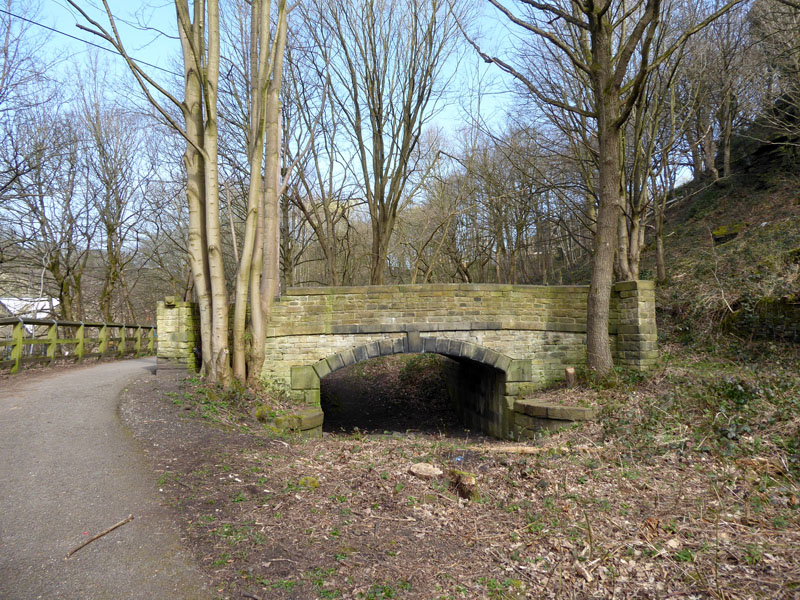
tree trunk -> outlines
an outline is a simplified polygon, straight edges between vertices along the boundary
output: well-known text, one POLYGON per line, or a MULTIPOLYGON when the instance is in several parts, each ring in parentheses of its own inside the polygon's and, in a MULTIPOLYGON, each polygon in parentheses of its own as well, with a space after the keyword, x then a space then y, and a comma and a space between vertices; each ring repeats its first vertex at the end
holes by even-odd
POLYGON ((656 263, 657 271, 656 276, 659 283, 665 282, 667 278, 665 263, 664 251, 663 236, 661 232, 659 231, 656 236, 656 263))
POLYGON ((715 181, 719 179, 719 173, 715 166, 716 148, 716 144, 714 140, 713 128, 710 121, 706 121, 706 128, 702 139, 703 147, 703 156, 705 172, 711 174, 715 181))
POLYGON ((639 277, 643 228, 641 226, 641 217, 638 212, 632 216, 631 221, 630 239, 628 252, 629 258, 628 262, 629 270, 627 274, 626 280, 637 280, 639 277))
MULTIPOLYGON (((288 194, 283 194, 280 199, 281 217, 280 223, 281 243, 281 289, 284 290, 294 285, 293 276, 294 265, 293 246, 290 227, 290 200, 288 194)), ((323 251, 326 257, 326 270, 329 270, 329 260, 327 256, 327 252, 323 251)))
POLYGON ((620 125, 616 123, 617 116, 617 105, 620 91, 614 83, 614 72, 611 64, 612 50, 611 31, 602 20, 593 33, 592 48, 595 70, 592 77, 597 126, 599 161, 599 201, 590 286, 587 304, 587 369, 599 375, 604 375, 613 368, 609 332, 609 314, 617 236, 621 206, 620 125))
POLYGON ((597 216, 597 223, 592 271, 587 308, 587 368, 599 375, 605 374, 613 367, 608 326, 611 289, 613 282, 613 270, 618 223, 619 205, 619 175, 618 138, 604 126, 600 126, 600 158, 599 191, 600 201, 597 216))
MULTIPOLYGON (((266 141, 265 180, 263 234, 263 253, 261 271, 261 284, 259 293, 260 323, 258 329, 253 326, 253 337, 251 378, 259 378, 264 360, 264 347, 266 339, 266 325, 269 321, 274 300, 280 291, 280 237, 278 196, 281 179, 280 174, 280 103, 279 96, 283 51, 276 54, 275 64, 272 71, 273 77, 268 90, 266 103, 266 141)), ((282 20, 285 29, 285 13, 282 20)))
MULTIPOLYGON (((250 75, 249 88, 248 161, 249 178, 248 195, 248 212, 246 218, 243 245, 236 275, 233 328, 233 376, 243 383, 247 381, 248 374, 246 332, 247 307, 251 289, 250 281, 253 276, 253 261, 256 254, 256 242, 264 239, 258 235, 262 209, 263 181, 261 173, 265 135, 265 90, 268 76, 267 71, 269 51, 268 42, 268 10, 264 0, 256 0, 251 3, 249 51, 250 75)), ((256 308, 251 306, 251 315, 256 308)))
POLYGON ((686 140, 690 150, 692 174, 693 179, 698 178, 703 172, 703 167, 702 152, 700 146, 700 141, 694 134, 692 127, 688 127, 686 131, 686 140))
POLYGON ((720 134, 722 146, 723 162, 723 177, 726 178, 730 177, 731 171, 731 147, 733 119, 733 99, 731 90, 727 90, 720 109, 719 119, 720 123, 720 134))
POLYGON ((189 222, 187 243, 190 267, 192 273, 194 299, 198 306, 200 320, 201 340, 202 373, 207 374, 211 372, 211 307, 208 283, 209 279, 206 250, 205 199, 204 158, 196 148, 203 148, 202 100, 200 78, 188 54, 185 59, 185 98, 183 107, 186 135, 195 145, 187 143, 184 155, 184 163, 187 175, 186 193, 189 222))
POLYGON ((217 88, 219 69, 219 9, 217 0, 208 0, 208 26, 207 30, 208 48, 204 85, 205 105, 205 119, 203 133, 204 148, 206 161, 204 165, 207 249, 211 303, 211 369, 209 375, 211 381, 227 386, 230 382, 231 375, 228 334, 229 330, 229 308, 221 238, 218 171, 217 88))
POLYGON ((262 156, 261 149, 263 145, 263 126, 261 139, 256 141, 255 149, 251 148, 251 156, 249 161, 250 177, 248 193, 248 211, 245 222, 244 236, 240 261, 236 275, 233 326, 233 376, 241 382, 245 382, 247 378, 247 354, 245 334, 249 292, 252 273, 252 265, 255 249, 262 192, 261 162, 262 156))
POLYGON ((373 230, 370 276, 370 285, 384 285, 385 281, 385 272, 387 264, 389 240, 393 228, 393 224, 389 218, 384 215, 380 215, 378 219, 373 219, 373 230))
POLYGON ((617 261, 617 272, 620 280, 627 280, 631 279, 631 266, 629 262, 629 233, 627 225, 627 218, 623 211, 620 210, 618 216, 618 223, 617 230, 618 242, 616 255, 617 261))

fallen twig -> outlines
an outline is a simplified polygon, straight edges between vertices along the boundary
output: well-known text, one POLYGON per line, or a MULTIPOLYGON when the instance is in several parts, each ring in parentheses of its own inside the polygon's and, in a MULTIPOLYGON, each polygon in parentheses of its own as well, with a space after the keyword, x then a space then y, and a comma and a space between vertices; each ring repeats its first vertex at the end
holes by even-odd
POLYGON ((600 451, 601 447, 588 445, 583 445, 571 447, 563 446, 552 447, 540 446, 514 445, 487 445, 471 448, 477 451, 492 453, 527 454, 539 454, 552 451, 562 453, 586 452, 585 453, 600 451))
POLYGON ((65 559, 68 559, 73 554, 87 545, 100 538, 106 535, 117 528, 133 520, 133 515, 131 514, 126 518, 103 531, 86 540, 66 554, 65 559))
POLYGON ((182 486, 193 491, 194 491, 194 488, 190 485, 183 482, 174 474, 168 471, 167 470, 164 474, 169 476, 173 481, 182 486))

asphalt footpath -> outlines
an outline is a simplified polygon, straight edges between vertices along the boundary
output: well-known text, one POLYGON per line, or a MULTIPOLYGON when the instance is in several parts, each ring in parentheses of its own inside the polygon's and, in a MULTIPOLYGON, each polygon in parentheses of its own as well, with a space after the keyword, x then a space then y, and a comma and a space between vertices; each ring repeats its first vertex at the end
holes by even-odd
POLYGON ((155 376, 155 359, 135 359, 56 371, 43 371, 0 379, 0 600, 63 599, 203 599, 213 597, 203 577, 181 546, 179 533, 166 508, 158 503, 156 480, 140 447, 118 420, 119 394, 137 376, 155 376), (88 539, 130 516, 134 519, 83 547, 67 559, 67 553, 88 539))

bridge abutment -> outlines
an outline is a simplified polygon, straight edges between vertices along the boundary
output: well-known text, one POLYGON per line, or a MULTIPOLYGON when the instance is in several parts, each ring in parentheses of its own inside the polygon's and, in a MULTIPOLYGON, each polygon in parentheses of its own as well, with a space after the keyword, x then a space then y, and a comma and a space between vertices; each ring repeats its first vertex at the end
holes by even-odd
MULTIPOLYGON (((546 416, 533 417, 519 407, 519 401, 564 378, 565 368, 586 365, 585 339, 588 286, 536 286, 439 284, 423 286, 388 286, 291 289, 275 303, 265 351, 264 377, 286 382, 296 402, 319 407, 319 379, 337 370, 374 357, 400 353, 436 353, 456 360, 458 379, 450 388, 460 398, 459 409, 467 425, 497 437, 510 438, 530 435, 546 416)), ((650 369, 657 360, 654 285, 649 280, 616 283, 613 290, 609 328, 616 364, 642 370, 650 369)))
MULTIPOLYGON (((508 438, 530 435, 546 417, 519 403, 539 390, 564 378, 565 367, 584 367, 588 286, 533 286, 482 284, 437 284, 388 286, 291 288, 274 303, 268 330, 262 376, 285 386, 298 407, 304 407, 303 423, 310 426, 321 419, 320 379, 334 371, 375 357, 401 353, 437 353, 456 360, 458 377, 450 387, 462 400, 459 409, 468 425, 497 437, 508 438)), ((608 327, 616 364, 644 371, 652 367, 657 358, 654 284, 650 281, 628 281, 614 284, 608 327)), ((159 362, 186 365, 195 339, 194 330, 180 331, 180 326, 190 327, 186 303, 171 302, 159 307, 159 362)), ((312 433, 322 431, 315 424, 312 433)))

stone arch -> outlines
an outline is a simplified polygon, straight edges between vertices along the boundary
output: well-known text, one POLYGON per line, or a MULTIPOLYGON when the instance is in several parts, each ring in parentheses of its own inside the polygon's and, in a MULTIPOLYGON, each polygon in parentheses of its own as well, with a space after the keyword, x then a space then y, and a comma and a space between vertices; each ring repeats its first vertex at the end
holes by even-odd
POLYGON ((517 362, 504 354, 477 344, 445 337, 422 336, 411 333, 403 337, 388 338, 364 344, 332 354, 314 363, 311 367, 320 378, 340 369, 377 357, 405 353, 435 353, 454 359, 467 359, 506 372, 517 362))
POLYGON ((408 332, 405 336, 381 339, 336 352, 308 366, 291 366, 291 388, 298 399, 303 398, 308 405, 320 408, 320 380, 330 374, 343 368, 374 358, 396 354, 419 353, 432 353, 439 354, 454 360, 457 367, 448 373, 449 379, 448 389, 462 419, 467 426, 497 437, 508 437, 513 428, 513 398, 508 399, 509 386, 518 386, 517 382, 531 382, 531 360, 515 360, 504 354, 474 343, 441 336, 427 335, 423 337, 417 332, 408 332))

